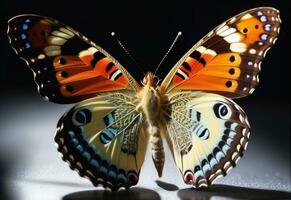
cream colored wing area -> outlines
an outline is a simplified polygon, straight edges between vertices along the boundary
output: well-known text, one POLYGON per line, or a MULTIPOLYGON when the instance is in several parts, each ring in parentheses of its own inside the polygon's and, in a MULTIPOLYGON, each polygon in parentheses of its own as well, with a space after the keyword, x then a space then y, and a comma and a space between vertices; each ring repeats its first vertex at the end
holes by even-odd
POLYGON ((201 92, 183 92, 173 94, 169 96, 170 102, 170 113, 169 120, 166 127, 167 128, 166 135, 170 147, 176 164, 179 168, 184 180, 186 184, 191 184, 195 187, 208 186, 217 178, 226 175, 229 170, 233 168, 241 157, 247 145, 250 133, 250 127, 246 116, 244 112, 236 103, 231 100, 219 95, 201 92))
POLYGON ((96 186, 100 185, 116 190, 122 187, 128 188, 134 185, 138 182, 139 174, 145 155, 148 140, 147 135, 143 131, 143 122, 142 115, 135 110, 135 106, 131 102, 133 93, 107 93, 81 102, 68 111, 59 121, 55 140, 58 146, 58 150, 61 154, 64 161, 68 163, 72 169, 77 171, 80 176, 88 178, 96 186))

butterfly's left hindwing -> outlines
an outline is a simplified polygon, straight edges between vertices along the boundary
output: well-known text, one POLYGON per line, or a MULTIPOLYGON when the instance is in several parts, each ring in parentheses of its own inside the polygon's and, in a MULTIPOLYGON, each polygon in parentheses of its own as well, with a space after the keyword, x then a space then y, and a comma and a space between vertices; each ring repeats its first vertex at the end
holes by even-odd
POLYGON ((166 126, 167 131, 166 135, 176 164, 179 168, 186 184, 191 184, 195 187, 208 186, 217 178, 226 175, 228 171, 234 167, 239 159, 243 154, 249 140, 250 128, 247 118, 243 110, 231 100, 219 95, 200 92, 181 92, 170 96, 170 111, 169 120, 166 126))
POLYGON ((70 167, 78 172, 80 176, 89 178, 95 186, 101 185, 116 190, 121 187, 128 188, 138 182, 139 174, 141 166, 144 160, 148 137, 143 130, 142 115, 136 111, 134 106, 130 103, 132 94, 122 93, 113 93, 110 94, 98 96, 80 103, 75 106, 62 117, 59 122, 55 139, 58 146, 58 150, 62 155, 63 160, 69 163, 70 167))
POLYGON ((131 75, 110 55, 107 52, 80 33, 60 22, 50 18, 34 15, 20 15, 9 20, 8 36, 9 36, 11 45, 20 57, 25 60, 33 72, 39 93, 47 100, 58 103, 68 103, 77 102, 91 97, 96 95, 96 93, 121 90, 137 90, 138 85, 131 75))

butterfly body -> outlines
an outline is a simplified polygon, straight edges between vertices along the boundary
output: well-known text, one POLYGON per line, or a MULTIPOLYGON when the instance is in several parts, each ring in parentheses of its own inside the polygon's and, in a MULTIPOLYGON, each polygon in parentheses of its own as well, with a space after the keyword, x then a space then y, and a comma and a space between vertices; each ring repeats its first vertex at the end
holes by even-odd
POLYGON ((150 139, 152 151, 152 158, 159 176, 161 178, 162 174, 165 158, 164 148, 163 147, 162 134, 161 130, 165 130, 166 119, 166 115, 168 111, 167 108, 168 99, 165 95, 157 86, 154 80, 154 75, 150 72, 143 78, 143 88, 138 92, 136 100, 138 101, 136 109, 141 112, 142 112, 145 118, 147 123, 145 128, 150 135, 150 139))
POLYGON ((241 13, 225 21, 205 36, 187 52, 170 71, 161 84, 156 84, 153 73, 147 73, 141 86, 126 69, 105 50, 74 29, 54 19, 36 15, 20 15, 9 20, 8 34, 12 47, 21 58, 25 60, 34 74, 40 95, 47 100, 57 103, 76 103, 58 122, 55 139, 58 149, 64 161, 81 176, 87 178, 96 186, 100 185, 116 190, 123 187, 128 188, 138 183, 141 168, 144 161, 147 147, 149 141, 152 149, 152 158, 159 176, 162 176, 165 157, 163 141, 167 142, 176 165, 179 169, 185 183, 197 188, 210 185, 218 178, 227 174, 238 162, 247 146, 250 135, 250 126, 246 114, 232 99, 246 96, 252 93, 258 83, 258 76, 264 56, 277 39, 281 22, 278 10, 268 7, 259 7, 241 13))

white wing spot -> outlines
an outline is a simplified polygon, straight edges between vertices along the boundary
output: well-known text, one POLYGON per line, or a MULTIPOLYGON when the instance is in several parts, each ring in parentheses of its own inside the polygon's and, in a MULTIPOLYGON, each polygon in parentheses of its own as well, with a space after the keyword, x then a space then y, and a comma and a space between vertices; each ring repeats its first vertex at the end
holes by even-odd
POLYGON ((204 53, 207 54, 214 56, 218 55, 217 54, 214 50, 208 49, 207 50, 206 49, 204 53))
POLYGON ((72 36, 60 31, 56 30, 54 30, 51 34, 55 36, 65 38, 63 39, 68 39, 72 38, 72 36))
POLYGON ((232 52, 242 53, 246 51, 247 49, 247 47, 245 43, 232 43, 230 46, 230 50, 234 51, 232 52))
POLYGON ((232 160, 234 160, 234 159, 237 155, 239 153, 235 152, 234 152, 232 156, 232 160))
POLYGON ((203 46, 201 46, 197 48, 197 51, 201 53, 202 53, 207 49, 203 46))
POLYGON ((55 45, 59 45, 60 46, 64 44, 67 40, 60 37, 53 36, 49 36, 51 37, 48 37, 48 40, 50 44, 55 45))
POLYGON ((74 33, 70 31, 69 30, 62 27, 59 29, 59 30, 73 37, 74 35, 74 33))
POLYGON ((259 83, 259 75, 257 75, 257 83, 259 83))
POLYGON ((243 128, 242 133, 243 136, 245 136, 246 132, 246 128, 243 128))
POLYGON ((229 23, 233 23, 236 19, 236 17, 233 17, 229 22, 229 23))
POLYGON ((253 16, 248 13, 244 15, 241 19, 243 20, 248 19, 252 17, 253 16))
POLYGON ((224 36, 224 40, 228 42, 229 43, 231 43, 240 42, 242 38, 242 35, 241 34, 236 32, 236 33, 231 34, 225 37, 224 36))
MULTIPOLYGON (((223 23, 217 28, 216 32, 217 34, 220 30, 220 29, 224 28, 224 27, 226 23, 225 21, 224 23, 223 23)), ((227 28, 229 27, 227 26, 226 26, 227 28)))
POLYGON ((250 49, 249 52, 251 54, 255 54, 256 52, 256 50, 254 49, 250 49))
POLYGON ((258 65, 258 69, 261 70, 261 62, 259 62, 258 65))
POLYGON ((246 142, 244 148, 245 151, 248 145, 248 142, 246 142))
POLYGON ((95 47, 92 47, 88 48, 88 51, 92 53, 93 54, 97 52, 98 51, 95 47))
POLYGON ((237 151, 239 151, 241 147, 241 145, 239 143, 236 147, 237 151))
POLYGON ((237 30, 237 29, 230 27, 232 28, 225 29, 227 30, 222 31, 219 33, 217 33, 219 36, 224 37, 236 32, 237 30))
POLYGON ((45 58, 46 57, 45 54, 39 54, 38 56, 38 60, 39 58, 40 60, 45 58))
POLYGON ((56 56, 61 54, 61 48, 60 46, 50 45, 52 46, 48 46, 43 49, 46 55, 49 56, 56 56))

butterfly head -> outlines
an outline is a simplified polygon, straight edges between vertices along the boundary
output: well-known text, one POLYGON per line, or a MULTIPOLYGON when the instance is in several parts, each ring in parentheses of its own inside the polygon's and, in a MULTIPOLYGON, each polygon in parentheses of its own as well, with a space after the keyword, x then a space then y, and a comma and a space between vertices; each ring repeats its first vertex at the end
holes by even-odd
POLYGON ((156 87, 158 84, 160 80, 160 79, 151 72, 147 72, 147 73, 143 79, 142 84, 143 85, 148 85, 152 87, 156 88, 156 87))

